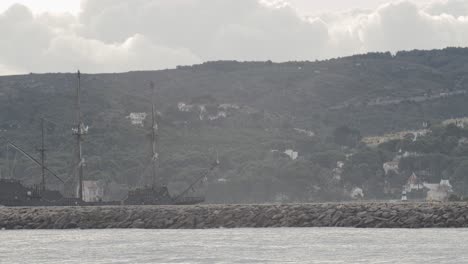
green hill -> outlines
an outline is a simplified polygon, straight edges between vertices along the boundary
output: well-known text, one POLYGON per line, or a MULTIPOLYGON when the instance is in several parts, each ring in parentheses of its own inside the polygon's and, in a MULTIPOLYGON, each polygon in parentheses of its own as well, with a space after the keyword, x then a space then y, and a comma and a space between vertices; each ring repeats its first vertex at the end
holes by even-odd
MULTIPOLYGON (((149 81, 153 81, 158 89, 156 106, 161 115, 161 182, 168 183, 173 192, 179 191, 206 169, 218 153, 221 163, 220 168, 210 176, 203 186, 196 189, 207 193, 209 201, 216 202, 309 201, 341 199, 347 197, 343 192, 349 184, 333 178, 336 162, 343 160, 346 154, 361 152, 366 148, 357 142, 360 137, 422 127, 423 122, 437 123, 449 118, 468 116, 467 92, 468 88, 468 49, 450 48, 442 50, 400 52, 394 55, 387 53, 375 53, 317 62, 290 62, 286 63, 219 61, 161 71, 82 75, 82 111, 89 133, 84 140, 84 154, 87 162, 85 172, 87 178, 104 180, 115 188, 119 185, 134 186, 142 183, 145 176, 144 167, 149 161, 149 117, 140 125, 134 125, 128 117, 131 113, 149 113, 151 109, 149 81), (298 159, 291 159, 291 152, 298 152, 298 159)), ((65 178, 71 176, 73 141, 71 127, 74 122, 74 105, 76 78, 74 74, 51 73, 0 77, 0 133, 35 155, 40 142, 40 117, 44 114, 50 121, 47 126, 47 161, 49 166, 65 178)), ((0 153, 3 178, 12 175, 30 184, 38 183, 40 170, 27 160, 4 148, 0 153)), ((50 184, 58 188, 59 184, 50 178, 50 184)), ((378 182, 383 179, 370 177, 378 182)))

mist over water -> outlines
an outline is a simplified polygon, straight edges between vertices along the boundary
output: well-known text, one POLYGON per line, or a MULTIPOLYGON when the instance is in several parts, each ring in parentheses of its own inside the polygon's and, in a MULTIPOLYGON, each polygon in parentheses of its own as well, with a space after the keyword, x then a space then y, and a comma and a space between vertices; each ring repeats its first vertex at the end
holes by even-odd
POLYGON ((468 263, 466 247, 468 240, 468 229, 435 229, 413 230, 318 228, 305 228, 301 229, 289 228, 287 229, 233 229, 199 230, 75 230, 61 231, 57 230, 37 231, 0 231, 0 263, 34 263, 38 264, 69 263, 241 263, 426 263, 468 263))

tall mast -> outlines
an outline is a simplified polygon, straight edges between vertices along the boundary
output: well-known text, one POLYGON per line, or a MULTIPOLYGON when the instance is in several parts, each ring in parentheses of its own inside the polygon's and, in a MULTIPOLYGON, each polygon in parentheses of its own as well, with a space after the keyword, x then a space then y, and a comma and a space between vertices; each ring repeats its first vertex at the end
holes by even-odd
MULTIPOLYGON (((78 197, 81 201, 83 198, 83 172, 84 160, 82 156, 82 137, 86 132, 87 129, 85 127, 82 120, 80 100, 81 80, 81 75, 79 70, 77 73, 78 84, 77 82, 76 97, 76 121, 77 123, 76 128, 73 129, 74 134, 76 137, 76 159, 78 162, 78 190, 78 197)), ((76 169, 75 172, 76 174, 76 169)))
POLYGON ((159 158, 158 147, 157 145, 158 141, 158 129, 159 129, 155 111, 154 98, 155 100, 155 86, 153 82, 150 82, 150 86, 152 90, 152 95, 151 99, 152 103, 152 152, 152 185, 153 189, 156 186, 157 182, 157 170, 159 158))
POLYGON ((42 178, 41 179, 41 187, 42 191, 45 191, 46 190, 45 171, 45 150, 46 152, 45 145, 45 135, 44 118, 41 118, 41 146, 39 150, 41 155, 41 174, 42 178))
POLYGON ((11 164, 9 156, 10 156, 9 153, 9 144, 7 144, 6 147, 6 152, 7 150, 6 154, 7 160, 8 172, 8 176, 7 176, 10 180, 12 177, 11 164))

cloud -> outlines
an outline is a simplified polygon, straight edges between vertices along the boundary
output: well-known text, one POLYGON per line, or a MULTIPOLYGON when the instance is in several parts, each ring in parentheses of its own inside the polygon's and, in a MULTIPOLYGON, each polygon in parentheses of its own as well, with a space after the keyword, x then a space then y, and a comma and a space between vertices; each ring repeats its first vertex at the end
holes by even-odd
POLYGON ((468 16, 468 2, 465 0, 451 0, 447 1, 441 1, 433 2, 428 6, 424 10, 429 14, 434 15, 439 15, 446 14, 451 15, 455 17, 466 16, 468 16))
POLYGON ((79 19, 68 14, 59 16, 49 14, 45 14, 35 17, 27 7, 20 5, 15 5, 0 15, 0 35, 4 36, 0 44, 0 75, 24 72, 42 72, 73 71, 79 68, 87 72, 109 72, 135 70, 145 70, 171 68, 180 65, 199 63, 203 61, 186 48, 172 48, 152 42, 145 36, 135 33, 119 42, 106 42, 100 39, 87 37, 80 34, 84 26, 79 23, 79 19))
POLYGON ((92 1, 84 1, 84 11, 79 19, 84 26, 83 34, 90 37, 100 39, 108 43, 120 42, 136 33, 142 34, 154 42, 171 47, 185 47, 204 59, 243 59, 247 60, 286 59, 290 56, 294 58, 302 57, 315 47, 320 47, 327 39, 326 27, 317 23, 309 23, 301 19, 292 8, 285 6, 279 7, 261 4, 256 0, 245 0, 241 1, 221 0, 156 1, 140 0, 133 1, 119 0, 110 0, 92 1))
POLYGON ((181 65, 198 63, 202 61, 186 49, 177 49, 160 46, 155 45, 144 36, 137 34, 126 39, 123 43, 107 44, 98 40, 85 38, 74 35, 58 36, 52 39, 48 48, 44 53, 44 57, 49 61, 49 68, 45 71, 54 71, 55 68, 64 69, 71 71, 85 66, 86 71, 91 72, 118 72, 132 70, 145 70, 171 68, 181 65))
POLYGON ((425 49, 442 48, 448 46, 467 46, 468 40, 466 33, 468 33, 468 17, 455 17, 449 14, 432 15, 414 5, 409 2, 398 2, 400 3, 388 4, 383 6, 373 13, 367 16, 364 22, 358 28, 363 46, 365 50, 387 50, 394 51, 412 49, 425 49))
POLYGON ((0 63, 7 67, 11 65, 20 67, 35 63, 36 62, 32 59, 45 48, 46 48, 51 37, 51 33, 48 28, 36 22, 30 10, 23 6, 19 5, 14 5, 0 16, 0 36, 2 36, 2 41, 0 41, 0 63))
POLYGON ((463 0, 440 0, 428 5, 419 5, 409 1, 399 1, 383 5, 374 10, 355 10, 322 14, 316 17, 304 17, 290 4, 283 0, 245 0, 241 1, 223 0, 186 0, 182 1, 162 0, 83 0, 81 13, 76 16, 68 14, 47 14, 33 15, 26 6, 14 5, 0 15, 0 34, 3 39, 0 43, 0 74, 23 72, 73 71, 78 68, 86 72, 109 72, 135 70, 161 69, 219 59, 287 61, 292 60, 311 60, 350 55, 371 51, 390 51, 441 48, 448 46, 468 46, 468 4, 463 0))

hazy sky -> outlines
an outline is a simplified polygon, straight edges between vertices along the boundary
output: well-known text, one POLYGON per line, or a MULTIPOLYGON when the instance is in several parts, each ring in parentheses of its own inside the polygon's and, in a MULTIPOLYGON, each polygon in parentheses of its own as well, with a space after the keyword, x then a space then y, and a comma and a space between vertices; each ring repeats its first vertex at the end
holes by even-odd
MULTIPOLYGON (((304 14, 311 15, 318 14, 324 12, 336 12, 353 9, 374 9, 385 3, 392 2, 388 0, 287 0, 292 4, 298 8, 300 12, 304 14)), ((427 4, 431 2, 431 0, 413 0, 412 2, 420 4, 427 4)))
POLYGON ((79 12, 80 8, 80 0, 0 0, 0 11, 4 11, 12 5, 18 3, 25 5, 32 9, 32 11, 36 13, 43 12, 69 12, 75 14, 79 12))
MULTIPOLYGON (((373 9, 384 3, 388 3, 390 0, 286 0, 299 9, 300 12, 304 14, 311 15, 324 12, 333 12, 359 8, 373 9)), ((47 11, 52 12, 68 12, 76 14, 80 9, 80 0, 0 0, 0 11, 3 11, 15 3, 20 3, 26 5, 32 9, 34 13, 47 11)), ((430 3, 432 0, 413 0, 413 2, 424 4, 430 3)), ((185 1, 183 0, 173 0, 176 1, 185 1)), ((242 1, 244 0, 237 0, 242 1)))
POLYGON ((84 72, 107 72, 172 68, 178 65, 194 64, 209 60, 231 59, 240 60, 271 60, 275 61, 323 59, 373 51, 388 51, 395 52, 399 50, 443 48, 449 46, 468 46, 468 0, 242 0, 82 0, 0 0, 0 75, 33 72, 55 72, 73 71, 79 68, 84 72))

